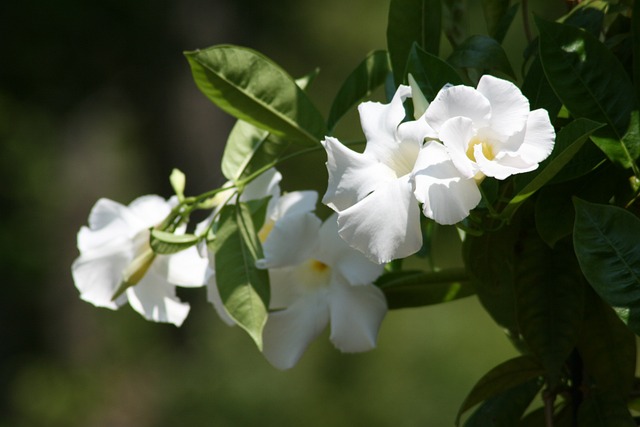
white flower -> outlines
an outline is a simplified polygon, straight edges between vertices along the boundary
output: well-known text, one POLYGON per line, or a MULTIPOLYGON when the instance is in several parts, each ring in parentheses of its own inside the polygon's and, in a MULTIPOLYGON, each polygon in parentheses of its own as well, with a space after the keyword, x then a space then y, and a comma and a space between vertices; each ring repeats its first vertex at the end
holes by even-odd
POLYGON ((137 198, 128 207, 107 199, 100 199, 93 207, 89 217, 89 227, 83 226, 79 231, 77 241, 80 255, 72 264, 72 276, 82 299, 95 305, 115 310, 127 302, 148 320, 172 323, 179 327, 189 313, 189 305, 180 301, 175 295, 175 286, 196 287, 204 285, 208 278, 207 260, 201 258, 194 247, 171 255, 154 255, 149 246, 150 228, 162 222, 169 214, 175 202, 151 195, 137 198), (142 277, 136 285, 130 287, 114 301, 111 300, 124 279, 124 271, 133 267, 142 277))
POLYGON ((386 300, 380 289, 371 284, 383 271, 383 267, 370 261, 359 252, 351 248, 339 237, 336 216, 332 216, 318 229, 319 223, 315 221, 287 221, 299 215, 285 214, 275 224, 264 244, 265 253, 271 255, 260 262, 261 267, 269 268, 271 288, 271 311, 263 333, 263 352, 270 363, 280 369, 289 369, 295 365, 307 347, 325 328, 329 322, 331 326, 330 339, 337 348, 345 352, 358 352, 370 350, 375 347, 378 330, 387 310, 386 300), (305 236, 292 241, 288 236, 305 236), (276 235, 278 229, 289 231, 276 235))
POLYGON ((485 74, 480 80, 476 89, 466 86, 450 86, 442 89, 427 109, 424 116, 428 124, 438 133, 438 137, 446 148, 454 164, 464 177, 474 178, 480 182, 486 175, 501 180, 511 175, 534 170, 551 152, 554 145, 555 133, 545 109, 530 111, 529 102, 515 85, 510 82, 485 74))
POLYGON ((401 123, 405 117, 403 102, 411 93, 409 86, 400 86, 390 103, 386 105, 374 102, 360 103, 359 110, 362 126, 367 142, 364 152, 358 153, 347 148, 334 138, 328 137, 322 142, 327 152, 328 186, 323 202, 338 213, 339 234, 348 243, 378 263, 384 263, 396 258, 402 258, 417 252, 423 244, 420 229, 420 210, 412 189, 411 176, 425 137, 435 136, 425 119, 401 123))

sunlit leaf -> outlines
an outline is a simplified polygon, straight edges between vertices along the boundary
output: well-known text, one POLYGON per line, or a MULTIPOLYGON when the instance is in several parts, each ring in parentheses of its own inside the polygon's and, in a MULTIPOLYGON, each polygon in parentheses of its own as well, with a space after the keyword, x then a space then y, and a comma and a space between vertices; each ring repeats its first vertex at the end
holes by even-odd
MULTIPOLYGON (((251 124, 242 120, 238 120, 229 134, 222 158, 221 169, 224 176, 231 181, 235 182, 247 177, 263 168, 273 164, 288 150, 292 151, 301 146, 293 144, 251 124)), ((317 70, 295 81, 297 85, 304 90, 311 84, 318 72, 317 70)))
POLYGON ((636 108, 633 87, 622 65, 606 46, 588 32, 572 26, 550 22, 537 18, 536 22, 540 31, 540 56, 545 73, 551 85, 562 102, 573 116, 587 118, 609 125, 596 133, 592 138, 611 160, 625 167, 630 167, 632 163, 640 154, 640 145, 624 145, 623 138, 628 129, 632 111, 636 108))
POLYGON ((246 121, 279 137, 287 138, 294 142, 309 145, 317 145, 327 132, 323 118, 307 96, 284 70, 264 56, 250 49, 231 45, 220 45, 205 49, 185 53, 197 85, 206 96, 223 110, 239 119, 246 121))
POLYGON ((330 111, 328 121, 329 132, 331 133, 340 119, 346 113, 360 101, 369 96, 373 91, 384 83, 387 76, 391 70, 389 61, 389 57, 386 51, 373 51, 353 70, 340 89, 333 102, 330 111))
POLYGON ((179 235, 159 230, 151 230, 150 245, 154 253, 166 255, 176 253, 195 245, 198 241, 198 236, 191 234, 183 234, 179 235))
POLYGON ((405 69, 409 53, 412 46, 415 42, 423 49, 438 56, 440 42, 441 24, 441 0, 391 0, 389 8, 387 31, 387 47, 391 61, 396 86, 402 84, 405 78, 405 69))
POLYGON ((515 74, 507 56, 503 48, 497 41, 490 37, 482 35, 474 35, 465 40, 461 45, 456 48, 447 60, 452 65, 459 68, 475 68, 481 70, 499 71, 515 79, 515 74))
POLYGON ((389 308, 394 309, 432 305, 451 301, 472 295, 474 291, 466 277, 465 269, 456 269, 437 272, 403 271, 388 273, 382 276, 377 280, 376 285, 380 287, 386 296, 389 308))
POLYGON ((428 53, 416 45, 412 46, 407 65, 407 71, 413 77, 428 101, 432 101, 440 90, 447 84, 459 85, 464 83, 454 68, 436 56, 428 53))
POLYGON ((542 376, 544 371, 537 362, 529 356, 521 356, 502 363, 491 370, 480 379, 466 397, 458 412, 455 425, 459 425, 461 415, 469 409, 481 402, 499 395, 515 387, 528 382, 533 379, 542 376))
POLYGON ((216 280, 219 292, 223 303, 230 316, 250 335, 260 349, 262 348, 262 331, 267 319, 269 299, 269 280, 267 271, 256 268, 255 261, 262 256, 253 220, 250 214, 248 206, 241 203, 227 205, 221 210, 219 224, 216 233, 215 244, 210 248, 214 251, 216 280))

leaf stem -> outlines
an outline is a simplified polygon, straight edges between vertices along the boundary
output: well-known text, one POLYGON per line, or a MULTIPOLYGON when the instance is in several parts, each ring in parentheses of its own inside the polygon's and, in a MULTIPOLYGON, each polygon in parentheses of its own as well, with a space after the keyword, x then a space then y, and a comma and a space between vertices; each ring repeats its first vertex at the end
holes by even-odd
POLYGON ((528 43, 531 43, 533 39, 530 25, 529 16, 529 4, 528 0, 522 0, 522 9, 523 27, 525 34, 528 43))

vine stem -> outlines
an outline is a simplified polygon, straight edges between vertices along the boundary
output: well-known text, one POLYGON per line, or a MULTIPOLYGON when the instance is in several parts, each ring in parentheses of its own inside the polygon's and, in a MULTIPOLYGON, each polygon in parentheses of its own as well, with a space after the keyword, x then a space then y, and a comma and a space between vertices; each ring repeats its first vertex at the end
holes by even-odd
POLYGON ((554 416, 554 408, 555 394, 547 390, 543 395, 545 419, 545 427, 553 427, 554 425, 553 414, 554 416))

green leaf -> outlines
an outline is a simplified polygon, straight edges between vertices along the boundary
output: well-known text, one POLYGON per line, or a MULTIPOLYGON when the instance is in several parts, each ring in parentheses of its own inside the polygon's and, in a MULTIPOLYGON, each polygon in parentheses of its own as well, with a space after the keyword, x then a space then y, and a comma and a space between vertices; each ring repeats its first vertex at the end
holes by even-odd
MULTIPOLYGON (((229 134, 222 158, 221 169, 225 177, 233 182, 237 182, 268 166, 273 165, 292 147, 291 143, 275 136, 268 132, 242 120, 238 120, 229 134)), ((311 84, 318 72, 317 70, 295 81, 297 85, 304 90, 311 84)), ((300 146, 293 145, 294 150, 300 146)))
POLYGON ((192 234, 183 234, 179 235, 159 230, 151 230, 150 245, 154 253, 165 255, 173 254, 179 252, 197 244, 199 237, 192 234))
POLYGON ((493 38, 501 44, 514 18, 518 8, 518 4, 517 3, 511 6, 509 4, 511 0, 482 0, 482 6, 488 33, 493 38))
POLYGON ((309 145, 315 145, 327 134, 323 118, 307 96, 285 71, 267 58, 251 49, 228 45, 220 45, 205 49, 185 53, 190 65, 196 83, 201 91, 213 102, 225 111, 239 119, 246 121, 279 137, 288 139, 294 142, 309 145))
POLYGON ((510 225, 493 232, 488 232, 480 236, 467 235, 463 245, 463 254, 468 273, 481 303, 494 320, 501 326, 517 335, 518 327, 516 319, 514 281, 515 267, 514 250, 519 230, 518 215, 510 225))
MULTIPOLYGON (((574 239, 575 251, 582 270, 586 278, 599 295, 612 306, 634 309, 640 309, 640 252, 637 247, 640 240, 640 219, 624 209, 615 206, 591 203, 575 198, 574 203, 576 214, 574 230, 574 239)), ((635 330, 636 334, 640 335, 640 330, 635 330)))
POLYGON ((405 78, 405 68, 410 50, 414 42, 427 51, 438 56, 440 42, 441 24, 441 0, 391 0, 389 10, 387 32, 387 44, 396 87, 402 84, 405 78))
POLYGON ((466 427, 512 427, 516 425, 540 389, 541 383, 540 379, 535 378, 514 387, 494 397, 487 399, 469 418, 464 425, 466 427))
POLYGON ((618 317, 614 310, 606 304, 591 290, 587 287, 586 297, 585 316, 579 340, 576 347, 583 362, 584 369, 589 378, 595 382, 595 387, 606 393, 626 398, 633 385, 636 361, 636 339, 634 335, 618 317))
POLYGON ((395 309, 424 306, 447 302, 473 295, 474 291, 466 277, 465 269, 456 269, 437 272, 403 271, 388 273, 383 275, 376 281, 376 285, 380 287, 386 296, 389 309, 395 309))
POLYGON ((519 242, 519 247, 516 270, 516 311, 521 333, 527 346, 545 367, 547 382, 551 388, 558 384, 563 367, 577 341, 582 321, 584 306, 584 286, 582 277, 571 248, 566 245, 559 246, 554 250, 550 249, 535 233, 523 236, 519 242))
POLYGON ((604 151, 611 160, 625 167, 629 167, 640 153, 639 147, 627 146, 621 141, 628 128, 632 110, 634 110, 636 101, 633 95, 633 87, 622 65, 606 46, 589 33, 574 26, 548 22, 536 17, 536 22, 540 32, 540 56, 545 73, 557 95, 572 115, 576 117, 583 117, 609 125, 593 137, 594 142, 604 151))
MULTIPOLYGON (((509 219, 523 202, 547 183, 567 165, 579 151, 587 140, 591 133, 604 125, 585 119, 573 121, 562 129, 557 136, 556 141, 556 145, 550 156, 539 166, 539 172, 528 175, 533 178, 512 198, 502 212, 501 217, 505 219, 509 219)), ((580 168, 575 174, 579 174, 583 172, 580 168)))
POLYGON ((329 132, 332 133, 338 121, 355 105, 364 98, 370 96, 373 91, 384 83, 387 76, 391 70, 388 55, 386 51, 373 51, 353 70, 340 89, 333 102, 330 111, 328 121, 329 132))
POLYGON ((480 379, 466 397, 458 412, 455 425, 459 425, 461 415, 469 409, 481 402, 499 395, 515 387, 542 376, 544 372, 538 363, 534 359, 529 356, 521 356, 502 363, 491 370, 480 379))
POLYGON ((464 83, 454 68, 436 56, 428 53, 418 46, 414 44, 410 52, 407 67, 407 72, 411 74, 427 99, 427 100, 432 101, 440 90, 447 84, 459 85, 464 83))
POLYGON ((625 400, 619 396, 594 389, 588 393, 585 399, 581 404, 578 411, 578 425, 581 427, 608 427, 612 426, 621 427, 633 427, 637 425, 627 408, 625 400))
MULTIPOLYGON (((575 213, 572 200, 573 195, 594 202, 607 202, 611 197, 611 189, 626 184, 627 179, 625 171, 608 162, 585 176, 575 180, 543 187, 537 194, 535 208, 535 219, 538 232, 545 242, 552 247, 561 239, 570 235, 573 231, 575 213)), ((592 147, 590 143, 582 147, 592 147)))
POLYGON ((490 37, 481 35, 475 35, 468 38, 459 46, 454 51, 447 60, 452 65, 459 68, 475 68, 481 70, 499 71, 515 79, 515 75, 508 58, 502 47, 497 41, 490 37))
POLYGON ((559 22, 582 28, 597 38, 602 32, 606 8, 609 6, 607 1, 585 1, 578 4, 572 9, 568 15, 558 20, 559 22))
POLYGON ((522 89, 522 93, 529 99, 531 110, 542 108, 547 111, 552 122, 554 122, 562 105, 560 101, 551 87, 544 73, 539 57, 535 57, 524 78, 522 89))
POLYGON ((247 205, 241 203, 226 205, 221 211, 216 236, 211 248, 214 252, 216 280, 219 292, 223 303, 230 316, 250 335, 260 349, 262 349, 262 331, 267 319, 269 300, 269 282, 267 270, 258 269, 255 264, 256 260, 262 256, 254 224, 247 205))

